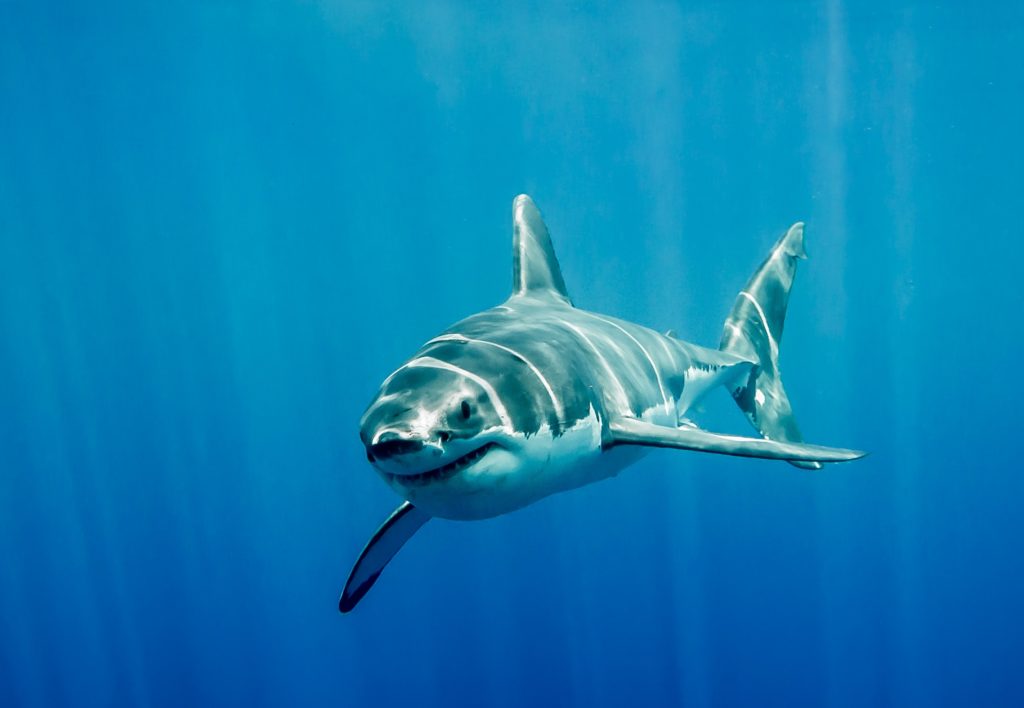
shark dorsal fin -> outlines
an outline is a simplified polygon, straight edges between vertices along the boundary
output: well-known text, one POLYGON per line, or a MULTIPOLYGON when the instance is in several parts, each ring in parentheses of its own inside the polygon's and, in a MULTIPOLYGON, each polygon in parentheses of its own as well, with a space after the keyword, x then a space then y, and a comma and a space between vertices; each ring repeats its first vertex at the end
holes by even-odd
POLYGON ((530 197, 524 194, 516 197, 513 203, 513 295, 527 294, 555 298, 571 304, 547 228, 536 206, 530 197))

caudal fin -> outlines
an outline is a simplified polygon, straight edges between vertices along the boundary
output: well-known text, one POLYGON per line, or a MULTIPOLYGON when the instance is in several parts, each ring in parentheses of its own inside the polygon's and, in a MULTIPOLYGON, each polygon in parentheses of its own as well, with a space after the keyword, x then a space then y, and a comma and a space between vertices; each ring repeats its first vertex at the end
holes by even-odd
MULTIPOLYGON (((749 375, 730 388, 732 396, 755 428, 767 439, 796 443, 803 440, 782 382, 779 366, 779 351, 790 292, 795 276, 797 260, 806 258, 803 242, 803 224, 798 222, 783 235, 740 293, 725 323, 720 348, 756 363, 749 375)), ((791 461, 795 466, 811 469, 822 468, 821 462, 805 461, 791 461)))

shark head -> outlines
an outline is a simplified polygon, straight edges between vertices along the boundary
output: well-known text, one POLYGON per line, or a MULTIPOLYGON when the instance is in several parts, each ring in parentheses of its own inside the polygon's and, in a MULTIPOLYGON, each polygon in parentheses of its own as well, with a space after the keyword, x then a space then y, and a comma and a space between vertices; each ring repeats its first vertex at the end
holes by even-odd
POLYGON ((573 415, 571 425, 557 415, 552 403, 560 399, 534 368, 509 348, 448 333, 431 341, 413 358, 387 378, 362 417, 360 434, 369 463, 394 491, 429 515, 453 519, 486 518, 521 507, 563 485, 576 486, 570 477, 560 476, 558 471, 601 449, 600 425, 591 405, 587 404, 585 413, 573 415))
POLYGON ((501 472, 495 461, 515 456, 520 443, 509 424, 508 416, 496 394, 483 379, 439 360, 421 357, 408 363, 388 378, 362 417, 360 435, 369 461, 388 484, 407 497, 421 496, 425 491, 448 485, 458 477, 480 477, 501 472))

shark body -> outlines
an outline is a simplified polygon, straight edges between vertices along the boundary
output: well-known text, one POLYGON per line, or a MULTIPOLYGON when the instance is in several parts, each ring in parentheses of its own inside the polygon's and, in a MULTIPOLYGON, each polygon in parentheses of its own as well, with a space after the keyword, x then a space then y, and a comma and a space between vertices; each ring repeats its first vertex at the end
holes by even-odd
POLYGON ((531 198, 521 194, 513 203, 513 293, 505 303, 464 319, 431 340, 385 380, 360 422, 368 460, 404 501, 370 539, 351 572, 338 607, 349 612, 366 593, 395 553, 429 518, 482 519, 510 512, 549 495, 608 478, 656 447, 785 460, 799 467, 818 469, 823 463, 853 460, 863 452, 804 444, 779 374, 777 355, 797 259, 804 258, 802 223, 787 230, 740 294, 725 324, 719 349, 698 346, 629 322, 574 307, 565 286, 547 229, 531 198), (749 438, 703 431, 690 422, 688 413, 709 391, 724 384, 762 438, 749 438))

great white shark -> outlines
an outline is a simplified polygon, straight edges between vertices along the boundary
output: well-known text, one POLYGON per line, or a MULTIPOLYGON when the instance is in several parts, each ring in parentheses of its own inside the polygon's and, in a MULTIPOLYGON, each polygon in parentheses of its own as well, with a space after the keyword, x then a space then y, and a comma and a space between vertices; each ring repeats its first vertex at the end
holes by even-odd
POLYGON ((361 419, 360 434, 369 461, 383 479, 404 501, 372 536, 355 563, 339 600, 341 613, 353 609, 404 543, 432 517, 462 520, 484 519, 514 511, 549 495, 611 477, 655 447, 780 460, 809 469, 862 457, 861 451, 804 444, 779 372, 779 347, 797 260, 805 258, 802 223, 795 224, 781 237, 738 296, 725 324, 719 348, 705 348, 630 322, 576 308, 570 300, 545 222, 530 197, 521 194, 513 202, 513 293, 504 303, 466 318, 424 344, 416 354, 386 378, 361 419), (690 420, 693 409, 710 390, 725 385, 761 438, 743 437, 702 430, 690 420))

